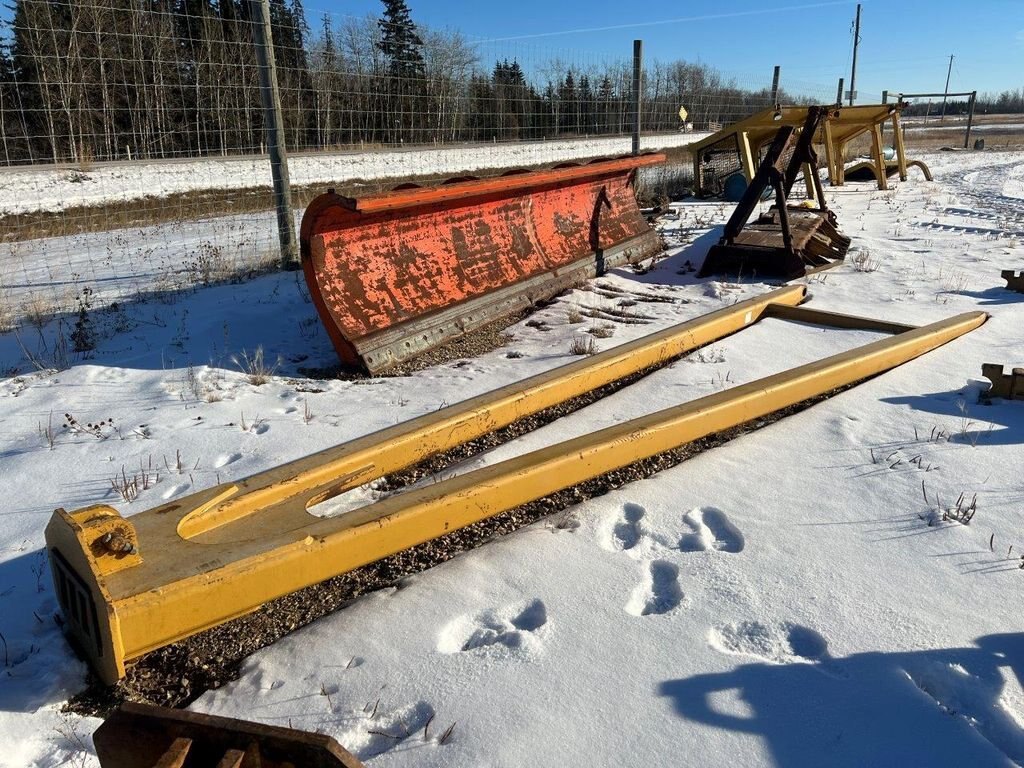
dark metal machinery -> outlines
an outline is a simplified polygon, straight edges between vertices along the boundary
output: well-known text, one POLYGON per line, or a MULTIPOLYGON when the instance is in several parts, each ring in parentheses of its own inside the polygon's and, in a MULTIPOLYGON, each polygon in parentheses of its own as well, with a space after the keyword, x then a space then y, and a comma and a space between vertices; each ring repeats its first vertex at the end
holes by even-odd
POLYGON ((793 125, 780 127, 754 177, 726 225, 719 244, 711 248, 698 275, 751 273, 793 279, 814 270, 827 267, 844 258, 851 241, 837 229, 835 215, 826 205, 818 170, 818 158, 812 143, 820 124, 828 115, 828 107, 810 107, 804 124, 798 135, 793 125), (787 200, 802 166, 816 198, 817 207, 791 206, 787 200), (774 190, 775 204, 765 215, 748 224, 748 220, 768 189, 774 190))

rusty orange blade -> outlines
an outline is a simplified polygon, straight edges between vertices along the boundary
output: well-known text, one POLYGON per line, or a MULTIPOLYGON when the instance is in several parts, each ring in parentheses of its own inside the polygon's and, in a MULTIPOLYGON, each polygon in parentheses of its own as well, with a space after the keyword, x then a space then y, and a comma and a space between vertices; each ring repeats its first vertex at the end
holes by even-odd
POLYGON ((329 192, 314 199, 304 214, 301 230, 303 267, 313 300, 342 361, 376 373, 428 349, 551 296, 605 269, 651 256, 661 248, 660 240, 641 215, 633 192, 636 168, 665 162, 665 155, 651 154, 533 172, 516 172, 497 178, 457 181, 430 188, 407 188, 356 200, 329 192))

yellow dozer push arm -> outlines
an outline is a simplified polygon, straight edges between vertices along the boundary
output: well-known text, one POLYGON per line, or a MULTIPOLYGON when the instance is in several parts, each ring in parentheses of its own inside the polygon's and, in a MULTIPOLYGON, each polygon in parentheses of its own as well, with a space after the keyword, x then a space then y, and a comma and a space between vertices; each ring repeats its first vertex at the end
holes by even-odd
POLYGON ((125 663, 148 652, 251 611, 266 602, 612 470, 892 368, 981 325, 985 313, 967 313, 920 328, 799 308, 805 288, 791 285, 467 401, 233 483, 226 483, 164 504, 126 519, 102 504, 71 512, 58 508, 45 531, 56 588, 71 634, 103 680, 111 684, 125 674, 125 663), (333 518, 315 518, 306 510, 319 502, 513 422, 522 417, 670 359, 743 328, 767 316, 840 327, 874 329, 895 335, 850 351, 545 448, 432 485, 407 491, 333 518))

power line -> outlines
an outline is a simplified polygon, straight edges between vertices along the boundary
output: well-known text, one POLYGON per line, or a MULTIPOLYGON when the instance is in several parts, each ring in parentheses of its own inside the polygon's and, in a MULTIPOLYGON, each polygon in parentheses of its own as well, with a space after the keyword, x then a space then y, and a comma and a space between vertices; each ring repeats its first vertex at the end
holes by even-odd
POLYGON ((630 29, 680 23, 725 19, 771 14, 845 5, 849 5, 848 0, 835 0, 833 1, 772 8, 768 8, 717 14, 712 14, 653 21, 641 22, 586 28, 582 28, 505 37, 491 38, 486 41, 490 42, 517 40, 555 36, 569 34, 586 33, 630 29))

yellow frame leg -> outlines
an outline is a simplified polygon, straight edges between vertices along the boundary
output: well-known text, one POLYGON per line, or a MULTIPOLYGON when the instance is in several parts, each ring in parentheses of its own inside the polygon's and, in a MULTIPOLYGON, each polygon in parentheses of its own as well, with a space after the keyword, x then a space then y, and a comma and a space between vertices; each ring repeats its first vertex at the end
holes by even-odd
POLYGON ((894 136, 894 143, 897 159, 899 177, 901 181, 907 181, 907 163, 904 138, 902 133, 898 111, 893 113, 891 120, 894 136))
POLYGON ((883 190, 888 189, 886 169, 882 148, 881 131, 881 125, 877 123, 872 126, 872 146, 874 163, 878 182, 878 189, 883 190))

